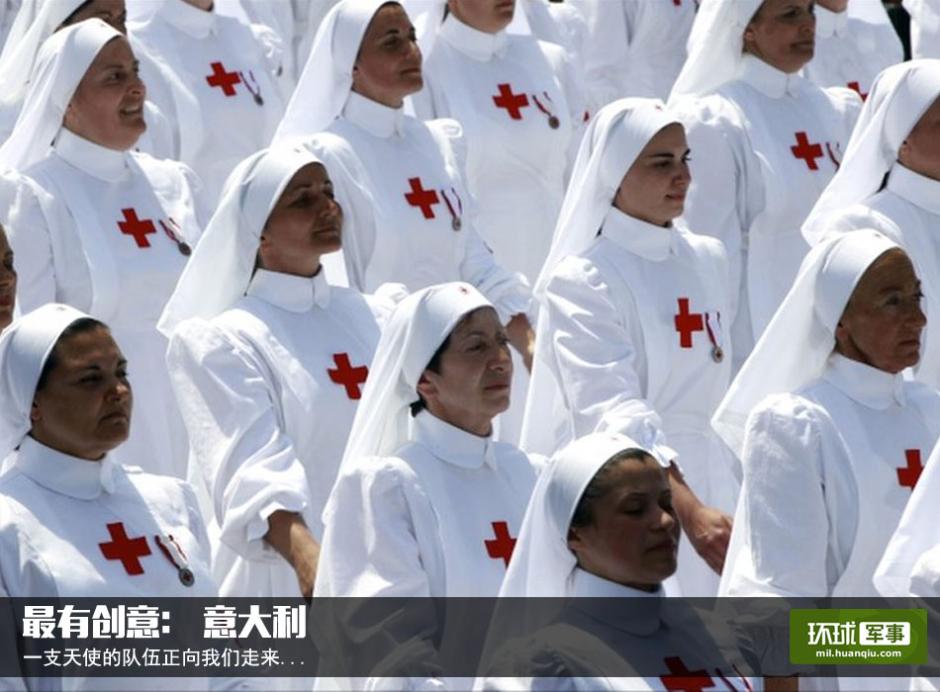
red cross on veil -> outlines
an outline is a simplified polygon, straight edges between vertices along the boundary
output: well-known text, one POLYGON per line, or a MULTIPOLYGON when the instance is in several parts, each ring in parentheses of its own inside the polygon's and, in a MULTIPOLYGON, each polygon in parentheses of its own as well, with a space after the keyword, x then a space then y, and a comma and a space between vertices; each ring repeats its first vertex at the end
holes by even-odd
POLYGON ((704 322, 702 313, 691 313, 689 306, 690 300, 687 298, 678 298, 678 305, 679 311, 675 316, 674 321, 676 330, 680 336, 680 348, 693 348, 693 333, 700 331, 704 331, 704 322))
POLYGON ((906 466, 900 467, 896 469, 898 480, 900 486, 909 488, 913 491, 923 470, 920 450, 916 449, 905 450, 906 466))
POLYGON ((122 233, 132 236, 136 244, 140 248, 146 248, 151 246, 149 241, 146 236, 150 234, 156 233, 156 228, 152 220, 148 219, 138 219, 135 208, 127 208, 121 210, 124 217, 124 221, 118 221, 117 224, 122 233))
POLYGON ((120 560, 127 574, 132 576, 143 574, 144 570, 138 558, 152 554, 145 537, 129 538, 126 533, 123 522, 107 523, 107 528, 112 540, 107 543, 100 543, 99 546, 105 558, 109 560, 120 560))
POLYGON ((821 145, 817 143, 810 143, 806 132, 801 131, 795 134, 797 144, 790 147, 793 154, 796 158, 804 160, 810 170, 815 171, 819 169, 815 159, 823 157, 823 150, 821 145))
POLYGON ((498 85, 499 94, 492 97, 495 105, 506 110, 512 120, 522 120, 521 109, 529 106, 529 101, 528 96, 524 93, 514 94, 509 83, 503 83, 498 85))
POLYGON ((433 206, 440 203, 440 200, 436 190, 424 190, 420 177, 415 177, 407 179, 412 192, 406 193, 404 196, 409 205, 420 208, 424 219, 431 219, 435 218, 433 206))
POLYGON ((503 521, 490 522, 494 532, 495 538, 484 541, 488 556, 493 559, 503 559, 506 567, 508 567, 517 539, 510 535, 507 522, 503 521))
POLYGON ((206 76, 206 80, 210 86, 221 88, 224 95, 228 97, 236 95, 235 85, 241 83, 241 78, 238 72, 227 72, 221 62, 212 62, 210 66, 214 72, 210 75, 206 76))
POLYGON ((353 367, 347 353, 340 353, 338 354, 333 354, 333 359, 337 369, 327 369, 330 379, 335 383, 344 386, 348 398, 352 400, 357 400, 361 398, 361 390, 360 386, 366 381, 368 374, 368 370, 367 366, 361 366, 353 367))
POLYGON ((659 676, 666 690, 672 692, 701 692, 714 686, 713 680, 705 669, 689 671, 679 656, 665 657, 664 662, 670 671, 669 675, 659 676))

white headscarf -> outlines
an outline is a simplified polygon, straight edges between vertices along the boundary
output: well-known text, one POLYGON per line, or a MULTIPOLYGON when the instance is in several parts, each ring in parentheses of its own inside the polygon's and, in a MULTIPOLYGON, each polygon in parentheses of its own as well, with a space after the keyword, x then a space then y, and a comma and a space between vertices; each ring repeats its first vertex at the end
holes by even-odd
POLYGON ((0 398, 3 402, 0 412, 0 459, 4 459, 20 444, 31 428, 30 411, 41 372, 56 343, 64 330, 74 322, 89 316, 67 305, 50 303, 42 306, 11 323, 0 337, 0 398))
POLYGON ((812 246, 822 238, 831 215, 861 202, 879 190, 885 175, 896 162, 900 146, 924 113, 940 95, 940 59, 923 59, 898 64, 887 68, 878 75, 860 114, 838 171, 819 198, 803 225, 803 235, 812 246))
POLYGON ((835 345, 835 329, 849 299, 862 275, 881 255, 898 245, 876 231, 866 228, 830 238, 814 247, 805 258, 792 287, 730 387, 712 419, 713 427, 740 459, 742 453, 746 420, 751 411, 766 397, 773 394, 793 392, 821 376, 835 345))
POLYGON ((341 113, 351 91, 353 68, 366 30, 372 18, 379 8, 392 0, 343 0, 330 10, 318 28, 311 51, 292 97, 274 137, 274 142, 312 135, 326 129, 341 113))
POLYGON ((195 317, 209 320, 232 306, 247 291, 254 268, 262 231, 272 210, 286 187, 297 171, 307 165, 320 161, 306 148, 281 147, 259 151, 240 162, 226 180, 218 207, 190 258, 158 323, 158 329, 169 338, 180 321, 195 317))
POLYGON ((738 76, 743 64, 743 32, 761 4, 763 0, 702 0, 695 19, 687 45, 688 57, 673 87, 670 97, 670 102, 679 97, 688 96, 699 97, 712 93, 738 76))
POLYGON ((655 99, 625 98, 604 106, 592 119, 581 142, 568 187, 554 232, 551 248, 535 286, 535 294, 540 300, 544 298, 545 288, 557 264, 566 257, 583 253, 591 244, 612 204, 623 177, 651 138, 666 126, 680 121, 664 109, 663 103, 655 99))
POLYGON ((42 44, 31 78, 26 98, 12 134, 0 149, 0 167, 21 171, 40 160, 46 155, 62 125, 65 111, 81 80, 99 52, 110 41, 123 35, 99 19, 90 19, 56 32, 42 44))

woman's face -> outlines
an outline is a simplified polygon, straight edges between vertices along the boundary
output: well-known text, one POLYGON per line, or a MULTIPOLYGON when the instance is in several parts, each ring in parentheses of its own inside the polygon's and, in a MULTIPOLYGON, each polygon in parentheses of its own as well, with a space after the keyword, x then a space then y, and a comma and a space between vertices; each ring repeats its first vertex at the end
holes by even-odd
POLYGON ((605 480, 606 493, 591 501, 592 522, 586 526, 569 528, 568 546, 575 553, 580 567, 586 571, 613 582, 644 590, 654 589, 676 570, 680 527, 672 502, 672 496, 666 472, 653 458, 646 455, 641 459, 627 458, 616 463, 605 480))
POLYGON ((129 433, 132 397, 127 371, 127 363, 109 331, 101 326, 60 339, 53 350, 55 365, 49 372, 42 389, 36 391, 31 411, 31 436, 47 446, 73 456, 95 461, 125 441, 129 433))
POLYGON ((318 163, 311 163, 299 169, 294 175, 275 205, 262 232, 259 248, 260 267, 268 270, 303 276, 313 276, 319 269, 321 256, 337 250, 341 247, 342 209, 334 198, 333 187, 324 166, 318 163))
POLYGON ((14 266, 14 255, 2 227, 0 227, 0 331, 6 328, 12 320, 15 303, 17 276, 14 266))
POLYGON ((779 70, 788 74, 797 72, 813 58, 815 47, 815 20, 813 0, 765 0, 744 31, 744 49, 779 70))
POLYGON ((121 151, 130 149, 146 129, 143 110, 146 93, 145 87, 138 74, 138 64, 126 39, 120 36, 110 41, 101 49, 82 79, 66 110, 63 125, 77 135, 104 147, 121 151))
POLYGON ((897 373, 918 363, 920 351, 920 337, 927 320, 920 306, 922 296, 920 282, 907 255, 901 249, 893 249, 883 254, 865 272, 854 290, 835 331, 836 350, 846 357, 890 373, 897 373))
POLYGON ((626 214, 656 225, 666 226, 683 212, 684 203, 691 179, 689 169, 689 151, 683 126, 675 122, 663 128, 648 142, 624 177, 614 199, 614 206, 626 214))
POLYGON ((414 28, 404 9, 397 3, 382 5, 373 17, 365 33, 353 71, 353 81, 352 90, 372 100, 393 108, 400 107, 405 96, 421 90, 423 86, 422 67, 422 57, 417 42, 414 28))
POLYGON ((450 334, 448 346, 441 355, 439 373, 426 368, 416 388, 425 401, 429 412, 450 424, 477 435, 484 436, 490 434, 492 419, 509 407, 512 366, 508 338, 494 308, 482 307, 468 314, 450 334))
POLYGON ((126 22, 127 16, 125 4, 125 0, 89 0, 67 18, 59 28, 63 28, 91 18, 98 18, 108 24, 121 33, 126 35, 126 22))
POLYGON ((448 6, 450 10, 461 22, 479 31, 486 33, 496 33, 504 29, 512 22, 516 4, 515 0, 448 0, 448 6))
POLYGON ((940 180, 940 98, 937 98, 917 122, 900 147, 898 159, 901 164, 917 173, 935 180, 940 180))

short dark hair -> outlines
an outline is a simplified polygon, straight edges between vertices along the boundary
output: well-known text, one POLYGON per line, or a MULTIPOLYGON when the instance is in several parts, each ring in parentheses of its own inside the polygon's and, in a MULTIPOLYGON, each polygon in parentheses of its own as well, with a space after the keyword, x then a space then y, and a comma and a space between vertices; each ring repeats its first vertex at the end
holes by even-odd
POLYGON ((581 528, 591 525, 594 520, 593 507, 595 502, 611 490, 611 474, 615 467, 625 460, 633 459, 639 461, 645 461, 653 458, 647 451, 637 448, 628 448, 614 454, 604 463, 591 480, 583 493, 573 514, 569 528, 581 528))
POLYGON ((36 387, 35 392, 39 392, 46 386, 49 375, 58 365, 59 360, 57 352, 60 344, 64 341, 76 335, 89 332, 101 328, 108 330, 107 325, 96 319, 89 317, 84 317, 76 320, 69 325, 60 335, 45 362, 41 371, 36 387))
MULTIPOLYGON (((448 335, 433 354, 425 369, 436 373, 440 373, 442 356, 447 349, 450 343, 450 333, 448 335)), ((411 415, 414 417, 423 410, 427 408, 426 402, 420 394, 418 394, 418 400, 410 404, 411 415)))

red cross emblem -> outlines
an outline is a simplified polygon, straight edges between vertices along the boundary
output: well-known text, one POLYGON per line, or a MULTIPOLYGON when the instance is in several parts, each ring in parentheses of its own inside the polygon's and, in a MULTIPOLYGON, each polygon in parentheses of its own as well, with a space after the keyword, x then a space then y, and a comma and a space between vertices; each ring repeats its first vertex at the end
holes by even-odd
POLYGON ((239 74, 235 72, 227 72, 220 61, 209 64, 213 71, 211 75, 206 76, 206 80, 211 87, 219 87, 227 98, 236 95, 235 85, 241 83, 241 78, 239 74))
POLYGON ((123 522, 107 523, 107 528, 112 540, 108 543, 100 543, 99 546, 105 558, 109 560, 120 560, 128 575, 139 575, 145 572, 140 562, 139 557, 150 555, 151 551, 144 536, 131 539, 127 537, 123 522))
POLYGON ((679 656, 665 658, 664 662, 670 671, 669 675, 659 676, 666 689, 672 692, 700 692, 715 685, 713 680, 704 669, 691 671, 687 669, 679 656))
POLYGON ((529 100, 527 94, 514 94, 509 83, 503 83, 498 85, 499 94, 492 97, 496 107, 505 109, 512 120, 522 120, 521 109, 529 106, 529 100))
POLYGON ((506 567, 508 567, 517 539, 510 535, 507 522, 503 521, 491 522, 495 538, 484 541, 487 552, 490 558, 495 559, 503 559, 506 567))
POLYGON ((679 298, 678 301, 679 312, 675 315, 674 321, 676 330, 680 336, 680 348, 693 348, 693 332, 704 331, 704 323, 702 313, 691 313, 689 307, 689 298, 679 298))
POLYGON ((864 102, 867 98, 868 94, 862 92, 859 81, 852 81, 847 84, 847 87, 857 92, 864 102))
POLYGON ((405 194, 404 196, 409 205, 420 208, 424 219, 431 219, 436 218, 433 209, 433 205, 440 203, 439 196, 435 190, 424 190, 420 177, 414 178, 409 178, 408 182, 411 188, 411 192, 405 194))
POLYGON ((791 146, 791 151, 796 158, 804 160, 811 171, 819 170, 816 162, 816 158, 820 158, 824 155, 821 145, 817 143, 811 144, 808 139, 806 132, 797 132, 796 137, 797 145, 791 146))
POLYGON ((681 0, 672 0, 674 6, 678 7, 681 6, 681 0))
POLYGON ((905 450, 905 454, 907 465, 896 469, 898 480, 900 486, 909 488, 913 491, 923 470, 923 466, 921 460, 921 452, 917 449, 905 450))
POLYGON ((337 369, 327 369, 330 379, 335 383, 345 387, 348 398, 354 400, 359 400, 361 397, 361 391, 360 386, 366 381, 368 374, 368 368, 364 366, 353 367, 350 362, 348 354, 344 353, 333 354, 333 359, 337 369))
POLYGON ((149 241, 146 236, 157 232, 154 223, 148 219, 141 220, 137 218, 136 210, 132 208, 121 209, 125 221, 118 221, 117 224, 122 233, 132 236, 139 248, 146 248, 151 246, 149 241))

